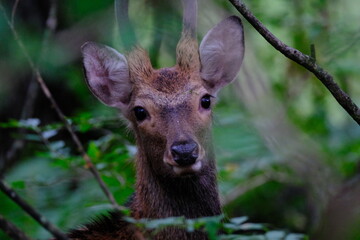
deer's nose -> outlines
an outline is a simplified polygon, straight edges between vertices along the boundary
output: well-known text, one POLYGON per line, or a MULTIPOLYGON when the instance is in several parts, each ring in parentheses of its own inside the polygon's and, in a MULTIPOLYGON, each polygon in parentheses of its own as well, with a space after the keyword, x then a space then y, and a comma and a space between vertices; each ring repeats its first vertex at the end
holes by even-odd
POLYGON ((187 141, 175 142, 171 147, 171 152, 174 160, 178 165, 183 166, 193 165, 198 157, 198 145, 195 141, 191 140, 187 141))

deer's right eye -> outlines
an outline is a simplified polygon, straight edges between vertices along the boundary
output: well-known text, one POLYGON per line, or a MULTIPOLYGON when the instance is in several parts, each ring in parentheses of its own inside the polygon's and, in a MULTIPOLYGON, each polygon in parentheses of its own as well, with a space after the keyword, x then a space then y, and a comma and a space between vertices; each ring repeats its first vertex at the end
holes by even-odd
POLYGON ((134 109, 134 113, 136 118, 138 121, 142 121, 147 118, 148 114, 147 112, 144 108, 140 107, 135 107, 134 109))
POLYGON ((204 109, 209 109, 211 105, 211 96, 207 94, 203 96, 200 101, 201 107, 204 109))

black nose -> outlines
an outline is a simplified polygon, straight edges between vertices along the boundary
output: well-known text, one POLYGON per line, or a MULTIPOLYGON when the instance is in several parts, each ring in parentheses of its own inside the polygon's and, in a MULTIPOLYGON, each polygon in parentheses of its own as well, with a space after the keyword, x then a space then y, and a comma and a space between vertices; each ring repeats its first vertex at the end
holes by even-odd
POLYGON ((196 160, 198 157, 198 145, 195 141, 191 140, 187 141, 175 142, 171 147, 171 152, 175 162, 179 165, 182 166, 186 166, 194 164, 196 160))

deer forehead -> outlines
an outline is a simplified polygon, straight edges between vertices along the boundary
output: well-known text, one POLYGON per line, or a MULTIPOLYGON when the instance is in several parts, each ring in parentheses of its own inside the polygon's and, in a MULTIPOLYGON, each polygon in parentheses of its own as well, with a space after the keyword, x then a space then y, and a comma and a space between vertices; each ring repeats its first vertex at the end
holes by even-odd
POLYGON ((147 105, 149 104, 161 107, 173 107, 186 104, 191 104, 195 97, 206 93, 206 90, 201 83, 199 75, 186 73, 180 71, 175 68, 163 68, 155 71, 152 77, 136 83, 135 89, 136 87, 134 105, 147 105))
POLYGON ((188 84, 190 85, 185 86, 177 91, 172 93, 168 93, 160 91, 153 89, 140 89, 136 95, 134 101, 133 105, 136 106, 144 106, 142 107, 151 106, 154 108, 165 108, 163 107, 172 108, 177 108, 177 106, 182 106, 186 105, 191 106, 194 102, 198 98, 206 93, 206 89, 201 86, 194 85, 188 84))

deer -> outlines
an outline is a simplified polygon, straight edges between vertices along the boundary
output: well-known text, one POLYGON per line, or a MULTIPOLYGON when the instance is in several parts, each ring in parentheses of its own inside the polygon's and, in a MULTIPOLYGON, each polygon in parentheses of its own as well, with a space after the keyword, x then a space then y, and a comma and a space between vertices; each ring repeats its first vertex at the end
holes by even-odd
MULTIPOLYGON (((197 1, 193 0, 183 0, 183 27, 180 39, 176 48, 176 64, 172 67, 153 69, 147 51, 136 45, 126 56, 111 47, 88 41, 82 46, 83 62, 86 82, 90 90, 96 98, 106 105, 118 109, 129 124, 129 128, 133 131, 136 140, 137 152, 135 159, 136 179, 135 192, 129 205, 133 219, 156 219, 177 216, 183 216, 190 219, 222 214, 217 185, 216 168, 211 129, 212 123, 212 108, 219 90, 236 78, 244 57, 244 38, 242 22, 238 16, 229 16, 209 30, 199 45, 196 36, 197 1)), ((68 235, 70 239, 96 239, 100 240, 123 239, 137 239, 135 229, 123 220, 121 213, 114 212, 80 229, 72 230, 68 235)), ((207 239, 207 235, 201 231, 187 232, 183 229, 169 227, 157 233, 153 239, 194 239, 198 240, 207 239)))

